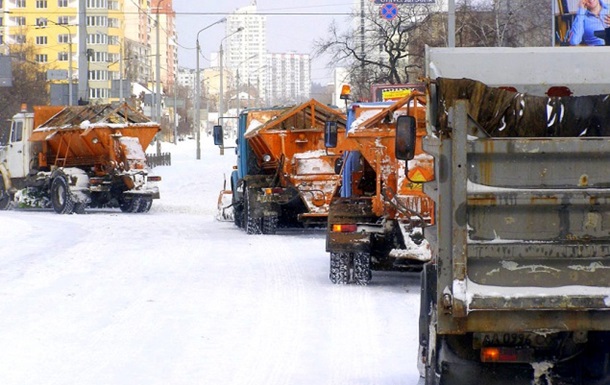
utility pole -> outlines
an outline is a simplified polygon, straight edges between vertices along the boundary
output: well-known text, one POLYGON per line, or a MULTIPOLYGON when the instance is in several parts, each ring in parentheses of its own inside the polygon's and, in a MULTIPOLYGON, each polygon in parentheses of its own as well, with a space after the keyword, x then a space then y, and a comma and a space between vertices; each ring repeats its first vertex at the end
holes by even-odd
POLYGON ((89 99, 88 82, 88 66, 89 58, 87 46, 86 14, 86 0, 79 0, 78 7, 79 7, 78 20, 78 95, 79 103, 87 103, 89 99))
MULTIPOLYGON (((155 89, 153 94, 155 95, 154 102, 154 119, 161 125, 161 105, 160 101, 161 97, 160 88, 160 11, 161 5, 164 0, 160 0, 157 4, 156 11, 156 46, 157 50, 156 55, 156 82, 155 89)), ((157 141, 157 155, 159 156, 161 153, 161 146, 160 139, 158 136, 157 141)))

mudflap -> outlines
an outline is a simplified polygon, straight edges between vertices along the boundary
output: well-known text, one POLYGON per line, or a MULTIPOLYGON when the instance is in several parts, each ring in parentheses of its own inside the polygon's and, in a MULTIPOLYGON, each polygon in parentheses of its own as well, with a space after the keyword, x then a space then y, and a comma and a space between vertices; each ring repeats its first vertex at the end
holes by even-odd
POLYGON ((233 199, 233 192, 230 190, 221 190, 218 198, 216 219, 219 221, 228 222, 234 222, 234 213, 232 201, 233 199))

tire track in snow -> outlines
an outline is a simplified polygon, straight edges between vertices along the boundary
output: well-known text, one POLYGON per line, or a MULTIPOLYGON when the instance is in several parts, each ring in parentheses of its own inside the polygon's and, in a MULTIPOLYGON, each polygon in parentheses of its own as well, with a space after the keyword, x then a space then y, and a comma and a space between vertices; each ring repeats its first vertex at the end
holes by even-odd
POLYGON ((268 246, 270 251, 263 262, 264 272, 262 277, 265 281, 259 313, 259 322, 252 325, 254 330, 245 347, 246 356, 240 361, 239 370, 232 379, 231 384, 239 385, 280 384, 292 384, 290 374, 294 372, 298 364, 298 357, 293 347, 303 340, 304 321, 303 312, 305 305, 304 293, 306 289, 302 272, 299 268, 298 263, 290 254, 291 247, 295 247, 293 237, 263 235, 257 237, 257 243, 262 243, 263 247, 268 246), (270 320, 274 322, 262 323, 270 320))

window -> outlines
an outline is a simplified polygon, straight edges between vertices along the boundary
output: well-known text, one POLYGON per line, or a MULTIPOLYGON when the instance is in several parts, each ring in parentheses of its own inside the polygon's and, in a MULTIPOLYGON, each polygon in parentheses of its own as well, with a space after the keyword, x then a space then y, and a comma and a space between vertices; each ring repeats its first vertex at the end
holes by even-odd
POLYGON ((59 52, 58 55, 58 60, 61 61, 67 61, 69 60, 69 56, 68 52, 59 52))
POLYGON ((90 88, 90 99, 98 99, 107 98, 108 96, 108 89, 104 88, 90 88))
POLYGON ((89 34, 87 37, 87 43, 90 44, 101 44, 106 45, 108 41, 107 35, 99 33, 95 34, 89 34))
POLYGON ((11 142, 21 142, 23 139, 23 122, 21 121, 15 121, 12 126, 11 135, 11 142))
POLYGON ((88 72, 88 79, 91 80, 106 80, 108 79, 108 75, 106 70, 93 70, 88 72))
POLYGON ((41 9, 46 9, 47 7, 47 0, 36 0, 36 8, 41 9))
POLYGON ((43 63, 49 62, 48 61, 48 55, 46 54, 37 54, 35 57, 36 62, 43 63))
POLYGON ((25 8, 26 6, 26 0, 16 0, 15 3, 15 7, 18 8, 25 8))
POLYGON ((25 26, 26 24, 26 18, 24 17, 15 17, 14 20, 15 20, 15 24, 19 26, 25 26))
POLYGON ((46 45, 48 43, 47 40, 47 36, 36 36, 36 45, 46 45))
POLYGON ((107 62, 108 60, 107 52, 98 52, 91 50, 92 52, 89 58, 90 61, 93 62, 107 62))
POLYGON ((47 26, 47 19, 45 18, 37 18, 36 21, 36 26, 41 26, 39 27, 47 26))
POLYGON ((26 36, 24 35, 13 35, 11 36, 14 43, 15 44, 25 44, 26 40, 26 36))
POLYGON ((108 27, 113 28, 119 28, 120 24, 118 19, 116 18, 109 18, 108 21, 108 27))
POLYGON ((59 16, 58 19, 57 24, 65 25, 69 24, 69 16, 59 16))
POLYGON ((108 62, 113 63, 118 62, 120 58, 120 54, 118 53, 108 53, 108 62))
POLYGON ((107 26, 107 18, 102 16, 90 16, 86 18, 87 26, 99 26, 103 27, 107 26))
POLYGON ((60 8, 64 8, 68 7, 68 0, 58 0, 58 7, 60 8))
POLYGON ((58 35, 58 43, 63 43, 67 44, 70 43, 70 35, 68 34, 62 34, 58 35))
POLYGON ((90 9, 108 9, 108 4, 107 0, 87 0, 87 2, 86 7, 90 9))

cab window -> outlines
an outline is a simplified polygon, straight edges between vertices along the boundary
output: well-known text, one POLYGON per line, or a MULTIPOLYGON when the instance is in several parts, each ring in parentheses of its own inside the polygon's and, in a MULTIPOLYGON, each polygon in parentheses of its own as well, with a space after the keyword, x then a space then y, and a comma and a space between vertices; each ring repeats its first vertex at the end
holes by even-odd
POLYGON ((11 142, 21 142, 23 139, 23 122, 21 121, 15 121, 17 122, 13 122, 11 133, 11 142))

